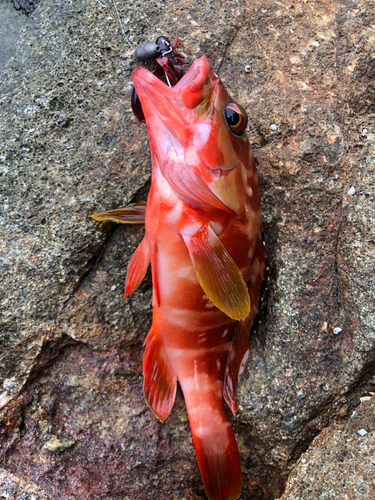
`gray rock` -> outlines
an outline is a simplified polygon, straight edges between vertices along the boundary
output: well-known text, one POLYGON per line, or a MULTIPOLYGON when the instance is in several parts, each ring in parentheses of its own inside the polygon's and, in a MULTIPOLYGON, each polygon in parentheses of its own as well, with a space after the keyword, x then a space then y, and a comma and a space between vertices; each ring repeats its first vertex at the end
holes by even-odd
POLYGON ((345 424, 335 424, 323 430, 321 434, 315 438, 307 452, 302 455, 288 480, 286 491, 279 500, 306 500, 337 499, 348 500, 354 498, 364 500, 371 500, 374 496, 375 419, 374 415, 375 401, 368 403, 363 403, 345 424), (370 431, 362 436, 358 435, 357 428, 364 425, 370 431))
POLYGON ((39 4, 41 2, 38 0, 10 0, 10 1, 13 5, 16 10, 23 10, 25 13, 29 14, 33 13, 39 4))
POLYGON ((4 470, 0 468, 0 476, 1 492, 3 499, 8 500, 52 500, 51 496, 47 495, 40 489, 33 484, 29 482, 21 477, 12 475, 9 471, 4 470))

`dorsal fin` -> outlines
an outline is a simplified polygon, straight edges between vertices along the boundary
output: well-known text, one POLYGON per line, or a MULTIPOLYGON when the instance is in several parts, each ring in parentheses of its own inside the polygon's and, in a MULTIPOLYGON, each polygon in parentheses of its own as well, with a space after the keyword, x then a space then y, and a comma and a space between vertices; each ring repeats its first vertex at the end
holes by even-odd
POLYGON ((251 310, 245 321, 241 321, 237 324, 234 336, 229 351, 225 370, 223 390, 223 396, 234 416, 236 413, 235 391, 239 376, 247 359, 249 348, 250 329, 258 312, 258 304, 260 292, 264 276, 266 255, 261 233, 259 233, 256 246, 251 265, 251 274, 248 283, 249 291, 251 299, 251 310))
POLYGON ((236 415, 236 409, 235 392, 238 379, 239 376, 247 359, 249 350, 249 331, 244 321, 238 321, 235 332, 231 345, 229 349, 225 372, 223 390, 222 390, 224 399, 228 405, 233 415, 236 415))

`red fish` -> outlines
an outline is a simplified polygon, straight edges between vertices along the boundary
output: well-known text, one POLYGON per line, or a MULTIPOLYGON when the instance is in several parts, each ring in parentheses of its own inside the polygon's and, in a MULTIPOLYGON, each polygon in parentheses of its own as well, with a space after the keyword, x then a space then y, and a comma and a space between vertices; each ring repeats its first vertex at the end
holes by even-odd
MULTIPOLYGON (((223 397, 234 415, 236 411, 235 390, 238 376, 248 353, 249 330, 257 311, 260 290, 265 268, 265 252, 261 233, 262 229, 257 174, 251 149, 245 133, 247 119, 245 111, 229 97, 220 80, 213 72, 207 58, 203 56, 194 62, 190 69, 174 87, 170 88, 145 68, 136 68, 133 73, 134 86, 141 102, 148 130, 153 168, 152 182, 145 213, 145 236, 129 262, 125 290, 125 298, 134 291, 142 280, 151 261, 153 288, 153 322, 145 342, 143 366, 145 397, 154 414, 163 422, 173 408, 178 381, 184 393, 194 445, 205 490, 209 500, 235 500, 241 494, 241 470, 237 444, 223 404, 223 397)), ((124 222, 133 217, 143 220, 140 206, 120 211, 124 222)))

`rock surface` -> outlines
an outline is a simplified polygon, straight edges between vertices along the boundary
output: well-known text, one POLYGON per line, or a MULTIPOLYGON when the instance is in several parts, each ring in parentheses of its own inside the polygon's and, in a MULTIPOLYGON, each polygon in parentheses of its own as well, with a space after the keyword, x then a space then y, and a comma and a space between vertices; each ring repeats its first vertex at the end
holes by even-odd
MULTIPOLYGON (((121 206, 146 196, 151 167, 145 127, 137 122, 130 110, 132 51, 125 43, 112 3, 87 0, 56 2, 43 0, 23 31, 17 54, 0 76, 0 176, 1 374, 0 491, 4 498, 125 499, 204 499, 182 395, 178 394, 175 408, 165 424, 158 423, 143 400, 141 374, 142 344, 151 321, 151 277, 124 303, 123 288, 127 262, 142 237, 142 228, 95 224, 86 216, 97 211, 121 206)), ((375 275, 374 151, 375 3, 346 0, 273 2, 227 1, 209 3, 136 1, 117 5, 127 34, 135 45, 166 35, 179 35, 189 63, 206 53, 233 98, 249 111, 249 135, 258 164, 269 271, 260 319, 252 334, 250 359, 237 390, 238 416, 233 421, 243 466, 243 500, 257 498, 266 500, 281 497, 288 475, 311 441, 329 425, 348 420, 360 397, 375 389, 375 275)), ((343 457, 342 468, 351 469, 350 457, 343 457)))
POLYGON ((28 14, 29 14, 33 13, 37 6, 39 5, 40 1, 38 0, 10 0, 16 10, 21 10, 28 14))
POLYGON ((350 500, 354 498, 365 500, 372 500, 375 496, 374 472, 375 462, 375 400, 363 403, 345 424, 335 424, 323 430, 321 434, 315 438, 309 449, 299 460, 296 467, 289 478, 286 491, 280 500, 310 500, 331 499, 350 500))
POLYGON ((13 6, 6 2, 0 0, 0 70, 8 63, 14 53, 16 52, 17 42, 19 38, 19 33, 27 19, 24 13, 19 11, 16 11, 13 6))

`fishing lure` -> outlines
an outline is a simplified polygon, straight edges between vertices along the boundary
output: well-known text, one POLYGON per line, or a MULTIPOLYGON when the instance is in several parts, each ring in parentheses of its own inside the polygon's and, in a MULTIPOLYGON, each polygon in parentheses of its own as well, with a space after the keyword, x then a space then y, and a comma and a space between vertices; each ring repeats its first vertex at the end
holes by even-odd
MULTIPOLYGON (((155 66, 152 73, 159 77, 164 76, 169 86, 173 86, 180 80, 183 75, 182 65, 185 64, 185 57, 177 52, 177 48, 179 41, 179 36, 176 36, 171 45, 168 38, 164 36, 159 36, 155 43, 148 42, 137 47, 134 52, 135 58, 143 62, 148 62, 155 59, 155 66)), ((132 94, 131 103, 133 112, 140 122, 145 122, 145 119, 140 100, 134 87, 132 94)))
POLYGON ((223 397, 232 412, 236 413, 235 391, 238 377, 248 354, 250 328, 258 311, 258 301, 265 268, 265 258, 257 174, 251 149, 245 132, 247 119, 245 110, 230 98, 220 80, 214 73, 207 58, 203 56, 194 62, 186 74, 170 87, 145 68, 136 68, 133 73, 133 81, 141 103, 148 130, 152 162, 152 183, 146 206, 136 205, 93 215, 94 219, 133 223, 145 223, 145 236, 129 262, 125 288, 125 298, 137 288, 151 263, 153 290, 153 315, 152 326, 146 338, 143 362, 144 390, 146 401, 159 420, 164 421, 172 411, 178 381, 184 394, 196 454, 206 494, 210 500, 236 500, 241 494, 241 470, 237 444, 223 404, 223 397))

